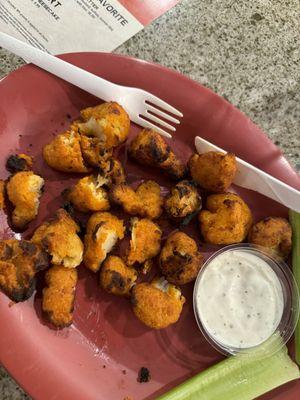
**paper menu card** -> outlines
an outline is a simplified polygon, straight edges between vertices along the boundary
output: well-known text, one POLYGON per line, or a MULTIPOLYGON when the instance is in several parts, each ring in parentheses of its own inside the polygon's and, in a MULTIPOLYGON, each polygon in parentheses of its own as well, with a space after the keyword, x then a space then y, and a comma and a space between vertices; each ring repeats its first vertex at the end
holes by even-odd
POLYGON ((54 54, 83 51, 103 51, 110 52, 141 30, 149 23, 179 2, 179 0, 0 0, 0 30, 19 39, 27 42, 45 51, 54 54))

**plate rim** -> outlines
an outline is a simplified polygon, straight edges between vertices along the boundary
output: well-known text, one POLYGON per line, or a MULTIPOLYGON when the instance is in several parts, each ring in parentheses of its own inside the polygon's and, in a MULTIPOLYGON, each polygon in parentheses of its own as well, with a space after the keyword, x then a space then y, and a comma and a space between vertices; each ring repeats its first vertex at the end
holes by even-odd
MULTIPOLYGON (((285 157, 281 149, 275 145, 266 133, 257 125, 243 112, 220 95, 216 93, 211 89, 178 71, 154 62, 144 60, 130 56, 115 53, 99 52, 70 52, 62 54, 58 55, 58 57, 68 62, 68 58, 86 57, 84 56, 94 55, 102 57, 115 58, 122 60, 127 59, 134 63, 144 64, 153 68, 157 68, 164 73, 172 74, 185 80, 195 87, 199 87, 211 95, 215 96, 220 99, 235 110, 235 112, 242 114, 244 118, 251 122, 272 145, 277 147, 278 151, 278 157, 282 157, 286 163, 286 167, 296 173, 295 178, 295 182, 298 175, 297 171, 285 157)), ((34 398, 34 390, 32 390, 32 384, 27 384, 25 380, 17 378, 18 372, 12 367, 8 367, 2 362, 3 354, 3 346, 0 345, 0 359, 3 367, 24 391, 30 396, 34 398)), ((0 93, 3 86, 13 75, 18 74, 33 68, 37 68, 34 64, 28 63, 30 64, 25 64, 4 76, 0 81, 0 93)))

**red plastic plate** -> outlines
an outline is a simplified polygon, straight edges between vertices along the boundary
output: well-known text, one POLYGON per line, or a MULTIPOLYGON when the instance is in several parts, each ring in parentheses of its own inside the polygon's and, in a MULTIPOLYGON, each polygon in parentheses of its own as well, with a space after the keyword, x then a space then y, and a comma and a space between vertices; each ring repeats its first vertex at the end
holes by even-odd
MULTIPOLYGON (((76 298, 76 306, 73 326, 62 331, 52 330, 41 317, 40 301, 40 289, 28 302, 11 306, 10 301, 0 293, 0 361, 25 390, 36 400, 50 399, 70 400, 120 400, 130 395, 134 400, 152 399, 191 376, 217 362, 222 358, 202 337, 194 320, 191 297, 192 285, 185 286, 184 291, 187 300, 180 322, 165 330, 155 331, 148 329, 137 321, 131 310, 129 302, 104 293, 98 288, 96 276, 80 267, 80 278, 76 298), (150 383, 137 383, 137 373, 141 366, 149 368, 151 375, 150 383)), ((143 88, 162 98, 183 112, 184 118, 171 144, 184 160, 194 151, 194 136, 199 135, 226 149, 296 188, 300 188, 299 177, 283 157, 279 149, 245 116, 222 98, 195 82, 175 72, 160 66, 142 61, 117 55, 94 53, 66 54, 62 58, 85 69, 119 84, 143 88)), ((29 237, 35 227, 45 218, 51 216, 61 203, 60 192, 74 180, 74 176, 56 172, 47 167, 41 157, 42 146, 51 140, 52 136, 65 129, 71 120, 79 116, 79 110, 87 106, 97 104, 98 100, 63 81, 31 65, 27 65, 12 73, 0 83, 0 178, 6 178, 5 159, 10 153, 27 152, 35 157, 35 170, 47 180, 38 218, 22 236, 29 237)), ((251 191, 235 188, 244 198, 252 209, 256 219, 270 215, 287 215, 287 209, 272 201, 251 191)), ((284 386, 265 396, 265 399, 295 400, 299 398, 300 385, 300 380, 284 386)), ((165 186, 171 186, 169 182, 156 173, 128 162, 126 168, 131 180, 151 176, 165 186)), ((8 226, 6 214, 0 213, 1 238, 11 237, 15 235, 8 226)), ((194 237, 198 236, 196 221, 188 230, 194 237)), ((213 250, 201 244, 201 248, 206 256, 213 250)), ((131 136, 136 134, 138 127, 132 126, 131 136)))

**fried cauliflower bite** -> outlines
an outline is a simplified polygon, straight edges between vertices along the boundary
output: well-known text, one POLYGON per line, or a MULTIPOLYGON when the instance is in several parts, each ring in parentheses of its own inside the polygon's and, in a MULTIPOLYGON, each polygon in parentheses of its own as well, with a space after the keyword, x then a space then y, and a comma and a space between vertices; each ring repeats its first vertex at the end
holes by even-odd
POLYGON ((132 290, 132 299, 133 310, 137 318, 148 327, 156 329, 161 329, 177 322, 182 311, 183 305, 185 303, 185 299, 181 294, 181 290, 170 284, 163 278, 153 280, 151 283, 141 283, 134 286, 132 290))
POLYGON ((193 214, 200 209, 202 203, 200 195, 198 193, 197 189, 193 183, 186 180, 184 180, 177 183, 171 190, 171 192, 165 200, 164 207, 169 217, 176 221, 181 221, 185 218, 193 214))
POLYGON ((141 164, 160 168, 170 177, 175 180, 182 179, 186 172, 186 169, 183 163, 177 157, 161 136, 153 130, 148 129, 144 129, 137 135, 131 143, 129 149, 129 155, 141 164))
POLYGON ((102 263, 118 241, 119 240, 123 239, 125 231, 124 222, 108 212, 97 212, 90 217, 87 224, 87 229, 84 241, 84 255, 83 259, 86 267, 96 273, 100 268, 102 263))
POLYGON ((152 181, 146 181, 141 183, 135 191, 129 186, 125 184, 117 185, 113 186, 110 192, 110 197, 112 201, 116 204, 121 205, 125 212, 131 215, 137 215, 151 219, 155 219, 159 217, 162 212, 163 200, 161 196, 161 192, 160 187, 156 182, 152 181))
POLYGON ((182 232, 178 231, 170 235, 162 249, 159 260, 159 265, 162 273, 169 282, 179 286, 195 280, 200 269, 203 263, 203 257, 198 250, 196 242, 189 236, 182 232))
POLYGON ((33 158, 25 154, 19 154, 17 155, 12 155, 7 159, 6 164, 6 168, 9 172, 14 173, 22 171, 27 171, 31 170, 33 162, 33 158))
POLYGON ((250 210, 246 203, 237 195, 233 193, 226 193, 224 194, 217 194, 208 196, 206 206, 207 210, 202 210, 199 214, 200 229, 205 241, 205 242, 218 245, 225 244, 230 244, 242 242, 245 239, 252 224, 252 215, 250 210))
POLYGON ((43 290, 42 308, 44 313, 46 314, 50 322, 55 326, 59 328, 70 326, 73 321, 73 314, 76 288, 78 277, 77 269, 71 269, 60 266, 54 265, 46 272, 45 276, 46 286, 43 290))
POLYGON ((0 210, 5 208, 5 194, 6 192, 5 181, 0 179, 0 210))
POLYGON ((60 209, 55 213, 55 217, 51 220, 45 222, 37 228, 31 240, 33 243, 40 244, 45 251, 51 256, 51 263, 54 265, 60 265, 67 268, 75 268, 81 263, 83 255, 83 244, 78 235, 80 228, 64 209, 60 209))
POLYGON ((131 290, 134 285, 138 275, 135 269, 126 265, 124 261, 118 256, 109 256, 104 262, 101 268, 100 273, 100 286, 106 291, 115 295, 122 296, 129 296, 131 290))
POLYGON ((130 121, 129 116, 125 110, 117 102, 106 102, 108 103, 103 103, 94 107, 89 107, 81 111, 81 115, 84 121, 84 123, 79 124, 80 133, 89 136, 94 136, 100 139, 103 145, 107 148, 115 147, 124 142, 128 136, 130 128, 130 121))
POLYGON ((157 224, 152 221, 148 219, 144 219, 132 218, 131 234, 130 247, 129 252, 127 258, 127 265, 142 264, 148 260, 158 255, 160 251, 160 247, 162 232, 160 228, 157 224))
POLYGON ((60 171, 66 172, 70 172, 83 173, 91 171, 85 164, 82 154, 80 143, 80 135, 75 131, 70 130, 58 135, 48 144, 43 148, 43 157, 47 164, 54 169, 60 171))
POLYGON ((36 279, 35 278, 36 273, 47 268, 49 264, 48 255, 37 245, 25 240, 19 240, 11 239, 9 240, 0 241, 0 288, 12 301, 17 302, 25 301, 32 295, 35 288, 36 279))
POLYGON ((108 159, 100 162, 98 168, 99 171, 101 175, 105 180, 106 178, 106 186, 110 187, 113 185, 117 185, 125 183, 126 179, 124 168, 119 160, 113 157, 112 157, 108 159))
POLYGON ((78 210, 82 212, 89 212, 104 211, 109 210, 110 206, 108 195, 107 191, 103 187, 105 180, 100 176, 95 175, 91 175, 81 179, 72 187, 68 189, 63 192, 63 196, 68 202, 72 203, 74 207, 78 210))
POLYGON ((80 138, 80 143, 82 155, 85 162, 89 165, 93 167, 99 167, 100 164, 111 158, 113 153, 113 148, 106 149, 103 144, 97 137, 89 137, 82 134, 80 138))
POLYGON ((292 247, 292 231, 291 227, 289 223, 286 219, 278 217, 268 217, 258 222, 252 226, 250 230, 248 235, 248 239, 249 243, 251 243, 268 248, 274 251, 282 257, 285 258, 289 255, 292 247))
POLYGON ((24 229, 28 223, 32 221, 37 216, 44 183, 44 179, 38 175, 35 174, 31 171, 22 171, 15 174, 10 178, 6 186, 8 198, 14 207, 12 215, 12 222, 13 226, 19 229, 24 229))
POLYGON ((237 169, 236 159, 234 154, 230 153, 225 154, 218 152, 211 151, 203 154, 193 154, 188 163, 189 170, 192 178, 197 183, 203 188, 212 192, 221 193, 226 191, 233 182, 237 169))

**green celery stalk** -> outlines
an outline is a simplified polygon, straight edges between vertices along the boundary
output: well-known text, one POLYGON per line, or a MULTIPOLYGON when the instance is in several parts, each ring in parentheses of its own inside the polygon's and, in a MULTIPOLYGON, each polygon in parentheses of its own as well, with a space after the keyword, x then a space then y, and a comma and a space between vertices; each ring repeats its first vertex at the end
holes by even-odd
MULTIPOLYGON (((292 239, 293 244, 292 255, 293 273, 300 292, 300 213, 290 210, 289 213, 289 219, 292 227, 293 235, 292 239)), ((295 355, 296 361, 300 366, 300 320, 299 320, 296 327, 295 334, 295 355)))
POLYGON ((232 356, 202 372, 166 393, 155 400, 215 400, 219 399, 226 400, 251 400, 285 383, 300 377, 299 369, 295 363, 291 360, 287 352, 287 347, 283 346, 279 351, 272 355, 268 354, 268 346, 275 345, 273 340, 270 345, 266 342, 248 354, 232 356))

